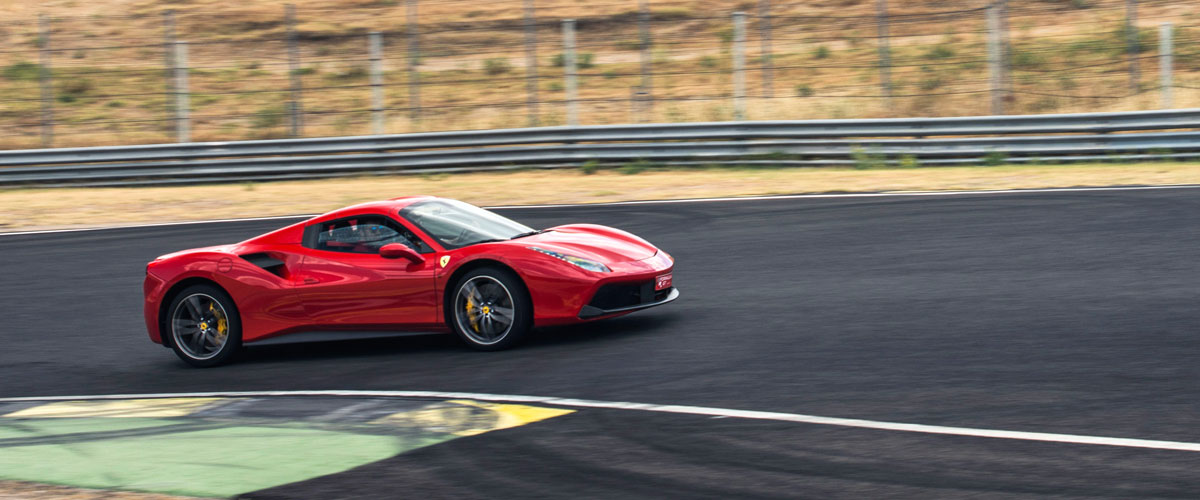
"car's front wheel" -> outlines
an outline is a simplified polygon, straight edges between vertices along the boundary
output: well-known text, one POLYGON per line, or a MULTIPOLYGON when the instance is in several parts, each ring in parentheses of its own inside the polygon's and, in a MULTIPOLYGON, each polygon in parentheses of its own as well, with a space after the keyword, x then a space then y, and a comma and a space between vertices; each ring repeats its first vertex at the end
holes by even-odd
POLYGON ((241 346, 241 332, 240 317, 233 301, 223 290, 211 285, 196 285, 187 288, 177 295, 168 309, 169 315, 166 326, 170 336, 171 346, 178 357, 192 366, 207 367, 219 365, 229 361, 241 346))
POLYGON ((473 348, 481 350, 498 350, 508 348, 520 341, 531 329, 533 321, 532 306, 526 289, 519 277, 507 270, 489 267, 484 267, 468 272, 458 280, 454 288, 454 296, 450 298, 451 308, 450 321, 453 329, 463 341, 473 348))

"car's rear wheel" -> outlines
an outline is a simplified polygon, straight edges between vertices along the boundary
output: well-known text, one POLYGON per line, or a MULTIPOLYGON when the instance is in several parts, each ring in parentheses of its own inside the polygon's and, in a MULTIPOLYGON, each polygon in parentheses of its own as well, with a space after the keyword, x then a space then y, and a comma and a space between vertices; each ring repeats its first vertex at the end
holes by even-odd
POLYGON ((240 317, 233 301, 224 291, 212 285, 194 285, 180 292, 171 303, 166 326, 170 336, 171 346, 178 357, 192 366, 201 367, 215 366, 228 362, 241 347, 241 332, 240 317))
POLYGON ((470 271, 460 278, 453 289, 455 293, 451 299, 451 326, 463 341, 471 347, 480 350, 498 350, 507 348, 519 342, 532 327, 532 306, 526 289, 519 277, 507 270, 489 267, 485 267, 470 271))

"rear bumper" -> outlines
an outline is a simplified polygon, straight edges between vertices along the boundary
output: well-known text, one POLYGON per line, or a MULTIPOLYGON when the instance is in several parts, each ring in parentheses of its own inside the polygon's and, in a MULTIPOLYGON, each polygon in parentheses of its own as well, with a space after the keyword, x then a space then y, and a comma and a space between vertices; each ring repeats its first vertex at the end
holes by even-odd
POLYGON ((630 312, 666 304, 675 300, 680 296, 679 292, 677 288, 671 287, 665 297, 657 300, 650 299, 636 304, 619 307, 603 309, 591 304, 585 305, 578 314, 579 319, 592 319, 610 315, 630 312))

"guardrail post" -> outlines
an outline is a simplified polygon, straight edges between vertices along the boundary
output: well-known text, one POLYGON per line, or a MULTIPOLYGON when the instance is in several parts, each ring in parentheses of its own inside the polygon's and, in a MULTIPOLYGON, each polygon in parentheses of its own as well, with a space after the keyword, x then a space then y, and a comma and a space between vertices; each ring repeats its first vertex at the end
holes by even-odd
POLYGON ((385 134, 385 127, 382 60, 382 32, 375 31, 368 34, 368 47, 370 63, 370 80, 372 101, 372 134, 385 134))
POLYGON ((746 119, 745 59, 744 49, 745 41, 745 13, 740 11, 733 14, 734 33, 733 48, 734 120, 741 121, 746 119))
POLYGON ((164 123, 164 132, 170 137, 172 130, 171 123, 174 117, 173 103, 174 97, 174 90, 173 86, 174 76, 174 66, 173 57, 175 49, 175 33, 174 10, 168 10, 163 13, 163 21, 164 43, 163 49, 164 55, 165 110, 166 120, 164 123))
POLYGON ((649 22, 650 24, 650 13, 648 7, 647 0, 639 0, 639 14, 638 18, 640 54, 641 87, 641 91, 645 97, 642 107, 644 112, 649 112, 653 105, 652 88, 651 59, 651 49, 652 43, 649 22))
POLYGON ((988 37, 987 50, 990 75, 991 115, 1000 115, 1004 113, 1004 99, 1001 38, 1000 33, 1000 3, 996 0, 987 8, 987 21, 988 37))
POLYGON ((1129 64, 1130 82, 1131 92, 1136 93, 1140 92, 1140 71, 1138 57, 1140 48, 1139 37, 1139 32, 1137 27, 1138 11, 1137 0, 1126 0, 1126 21, 1125 25, 1127 38, 1127 52, 1129 64))
POLYGON ((408 44, 408 58, 409 116, 414 126, 419 124, 421 112, 420 99, 420 87, 418 67, 419 63, 419 37, 417 19, 417 0, 406 0, 406 20, 408 44))
POLYGON ((302 86, 297 35, 295 29, 295 4, 285 4, 285 18, 287 30, 288 64, 290 76, 291 92, 291 100, 289 104, 291 120, 290 136, 295 137, 303 136, 302 86))
POLYGON ((1161 101, 1160 106, 1163 109, 1173 108, 1173 27, 1172 23, 1165 22, 1160 24, 1160 97, 1161 101))
POLYGON ((39 35, 38 39, 39 55, 39 77, 42 113, 41 120, 41 139, 43 147, 51 147, 54 139, 53 86, 51 70, 50 37, 51 33, 49 19, 45 14, 39 14, 39 35))
POLYGON ((189 95, 187 41, 175 41, 174 47, 173 61, 175 65, 174 70, 175 81, 174 86, 176 134, 176 141, 182 143, 190 142, 190 123, 189 112, 190 108, 189 95))
POLYGON ((770 0, 760 0, 759 9, 760 33, 761 45, 763 98, 773 98, 773 64, 772 41, 772 30, 770 4, 770 0))
POLYGON ((889 111, 893 110, 891 76, 891 68, 888 13, 887 4, 887 0, 877 0, 877 17, 878 51, 880 75, 881 92, 885 99, 885 106, 889 111))
POLYGON ((526 67, 527 112, 528 118, 528 125, 532 127, 538 125, 538 78, 536 24, 536 20, 534 0, 524 0, 524 19, 526 67))
POLYGON ((576 69, 575 19, 564 19, 563 24, 564 63, 567 117, 567 126, 578 126, 578 113, 576 69))

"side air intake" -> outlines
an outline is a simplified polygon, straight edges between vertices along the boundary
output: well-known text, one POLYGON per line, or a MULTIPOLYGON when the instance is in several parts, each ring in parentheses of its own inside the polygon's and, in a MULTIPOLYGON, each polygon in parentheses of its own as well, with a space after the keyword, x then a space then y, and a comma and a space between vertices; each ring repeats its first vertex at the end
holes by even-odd
POLYGON ((269 272, 282 278, 288 278, 288 272, 284 262, 272 257, 267 253, 254 253, 240 256, 243 259, 269 272))

